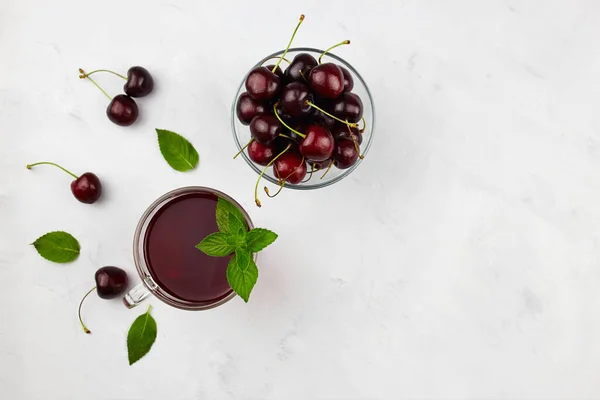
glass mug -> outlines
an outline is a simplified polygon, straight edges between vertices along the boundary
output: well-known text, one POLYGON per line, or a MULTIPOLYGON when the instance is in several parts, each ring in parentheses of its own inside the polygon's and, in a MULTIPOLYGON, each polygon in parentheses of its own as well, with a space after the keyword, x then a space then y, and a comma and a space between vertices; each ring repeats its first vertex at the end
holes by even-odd
POLYGON ((134 237, 134 262, 142 282, 125 294, 123 301, 128 308, 133 308, 152 294, 160 300, 171 306, 187 310, 204 310, 220 306, 236 296, 227 281, 226 272, 229 257, 209 257, 195 247, 207 235, 218 231, 215 211, 218 198, 220 197, 232 203, 241 211, 250 229, 254 227, 249 215, 236 201, 227 195, 212 188, 193 186, 176 189, 165 194, 152 203, 144 213, 137 226, 134 237))

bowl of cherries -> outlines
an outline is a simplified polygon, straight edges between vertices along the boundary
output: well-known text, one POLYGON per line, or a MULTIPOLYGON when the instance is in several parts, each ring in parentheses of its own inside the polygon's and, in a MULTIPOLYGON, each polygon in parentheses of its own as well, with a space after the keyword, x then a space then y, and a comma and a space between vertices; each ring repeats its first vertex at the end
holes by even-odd
POLYGON ((375 119, 372 96, 363 78, 348 62, 329 51, 350 41, 344 41, 324 51, 311 48, 289 48, 264 57, 245 75, 237 91, 232 108, 232 127, 234 139, 239 151, 234 158, 240 155, 259 175, 255 190, 255 200, 259 208, 258 191, 260 179, 263 178, 280 187, 276 194, 271 195, 267 187, 263 188, 269 197, 274 197, 284 188, 306 190, 322 188, 340 181, 354 171, 363 160, 372 142, 375 119))

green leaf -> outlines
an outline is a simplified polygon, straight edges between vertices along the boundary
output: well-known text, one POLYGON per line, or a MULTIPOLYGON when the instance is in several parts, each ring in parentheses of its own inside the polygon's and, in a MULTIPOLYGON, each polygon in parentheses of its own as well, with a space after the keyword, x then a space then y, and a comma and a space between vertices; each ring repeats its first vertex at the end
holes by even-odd
POLYGON ((215 257, 223 257, 228 255, 234 252, 236 248, 236 242, 231 243, 231 236, 232 235, 220 232, 217 232, 209 235, 200 242, 196 247, 207 255, 215 257))
POLYGON ((65 263, 73 261, 80 255, 80 244, 73 236, 66 232, 60 231, 54 231, 46 234, 40 237, 34 242, 32 244, 43 258, 56 263, 65 263))
POLYGON ((249 251, 254 253, 262 250, 271 244, 277 239, 278 235, 275 233, 269 230, 261 228, 255 228, 248 232, 246 239, 247 248, 249 251))
POLYGON ((157 326, 155 320, 150 314, 151 306, 149 306, 147 312, 137 317, 131 326, 128 333, 127 340, 127 344, 129 364, 131 365, 139 360, 149 352, 157 336, 157 326))
POLYGON ((219 198, 216 208, 216 214, 217 224, 221 232, 237 234, 244 234, 248 229, 246 221, 241 211, 232 203, 222 198, 219 198))
POLYGON ((181 172, 187 171, 193 169, 197 166, 199 159, 198 153, 191 143, 186 139, 178 134, 167 130, 156 129, 158 136, 159 147, 163 156, 169 165, 174 169, 181 172))
POLYGON ((234 291, 246 302, 248 302, 250 294, 258 278, 258 270, 251 253, 247 251, 237 250, 230 261, 226 273, 229 284, 234 291))

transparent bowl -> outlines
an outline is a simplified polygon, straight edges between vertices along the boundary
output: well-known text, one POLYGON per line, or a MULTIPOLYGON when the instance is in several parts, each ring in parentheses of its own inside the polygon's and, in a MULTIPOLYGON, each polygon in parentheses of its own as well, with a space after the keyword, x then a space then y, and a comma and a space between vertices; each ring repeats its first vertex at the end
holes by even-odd
MULTIPOLYGON (((373 100, 370 90, 360 74, 346 61, 332 53, 328 53, 322 58, 323 62, 334 62, 346 68, 352 75, 354 82, 353 92, 361 98, 363 105, 363 116, 366 122, 366 128, 362 135, 364 140, 360 146, 361 155, 366 156, 371 145, 375 126, 375 112, 373 100)), ((321 180, 322 173, 315 173, 309 181, 295 185, 286 183, 284 187, 289 189, 306 190, 322 188, 338 182, 352 173, 367 157, 360 159, 352 166, 342 171, 334 166, 321 180)), ((233 101, 231 113, 231 121, 234 141, 239 152, 251 139, 249 126, 243 125, 237 118, 236 110, 237 98, 246 91, 245 85, 247 74, 242 79, 233 101)), ((290 60, 300 53, 309 53, 317 60, 324 50, 309 48, 291 48, 286 55, 286 59, 290 60)), ((264 167, 252 161, 244 150, 240 155, 257 174, 261 173, 264 167)), ((265 57, 249 70, 260 66, 271 60, 275 63, 277 58, 283 54, 282 50, 265 57)), ((273 172, 273 168, 269 166, 263 177, 276 186, 280 182, 273 172)), ((281 64, 282 70, 287 64, 283 60, 281 64)))

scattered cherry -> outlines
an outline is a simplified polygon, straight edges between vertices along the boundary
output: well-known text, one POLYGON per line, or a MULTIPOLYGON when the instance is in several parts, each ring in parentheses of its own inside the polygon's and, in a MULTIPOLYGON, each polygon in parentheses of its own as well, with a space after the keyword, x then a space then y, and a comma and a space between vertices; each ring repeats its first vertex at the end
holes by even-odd
POLYGON ((293 184, 298 184, 305 178, 307 171, 307 166, 303 157, 293 152, 285 152, 280 158, 275 161, 273 168, 275 176, 281 180, 293 184))
POLYGON ((330 158, 334 149, 334 139, 331 133, 326 129, 318 125, 314 124, 308 126, 305 132, 305 136, 300 145, 300 152, 308 161, 323 161, 330 158))
POLYGON ((253 99, 246 91, 239 97, 236 107, 236 111, 238 119, 245 125, 249 125, 252 120, 255 116, 263 114, 267 111, 267 107, 265 107, 262 103, 258 101, 253 99))
POLYGON ((254 140, 248 145, 248 154, 251 160, 260 165, 265 166, 269 164, 274 157, 276 153, 275 154, 276 145, 272 144, 266 145, 254 140))
POLYGON ((253 118, 250 124, 250 131, 253 138, 258 141, 264 144, 268 144, 272 142, 282 133, 281 130, 282 127, 277 118, 271 115, 263 114, 264 115, 259 115, 253 118))
POLYGON ((90 334, 91 332, 84 324, 81 317, 81 308, 84 301, 90 293, 96 290, 99 297, 103 299, 112 299, 122 294, 127 289, 128 281, 128 277, 125 271, 117 267, 111 266, 107 266, 96 270, 95 277, 96 286, 86 293, 80 302, 78 313, 81 325, 85 333, 90 334))
POLYGON ((355 164, 359 156, 355 143, 351 140, 345 139, 336 142, 334 151, 332 157, 337 168, 342 169, 346 169, 350 167, 355 164))
POLYGON ((121 126, 128 126, 132 124, 137 120, 139 113, 138 106, 132 98, 126 95, 121 94, 114 97, 107 108, 106 112, 109 119, 114 123, 121 126))
POLYGON ((317 66, 312 69, 309 76, 309 81, 311 89, 319 96, 326 98, 333 99, 339 96, 343 92, 344 86, 344 79, 342 71, 339 66, 333 63, 325 63, 317 66))
POLYGON ((112 73, 119 76, 124 77, 112 71, 106 70, 97 70, 87 74, 83 69, 79 69, 81 79, 89 79, 110 101, 110 102, 106 110, 107 117, 114 123, 121 126, 128 126, 132 124, 137 120, 139 113, 138 106, 132 98, 126 95, 118 95, 112 98, 89 76, 93 73, 104 71, 112 73))
POLYGON ((330 109, 331 113, 343 120, 346 120, 350 122, 358 122, 362 118, 363 112, 363 105, 359 96, 353 93, 342 93, 339 97, 333 100, 330 109))
POLYGON ((101 197, 102 191, 102 186, 98 177, 94 174, 90 172, 86 172, 79 177, 61 166, 51 162, 37 162, 26 166, 28 170, 35 166, 45 164, 54 166, 62 170, 76 179, 71 184, 71 190, 76 199, 83 203, 90 204, 96 202, 101 197))
POLYGON ((128 70, 127 75, 127 81, 124 86, 124 92, 128 95, 132 97, 143 97, 149 95, 153 90, 154 86, 154 82, 152 77, 150 73, 144 68, 140 66, 133 66, 128 70))

